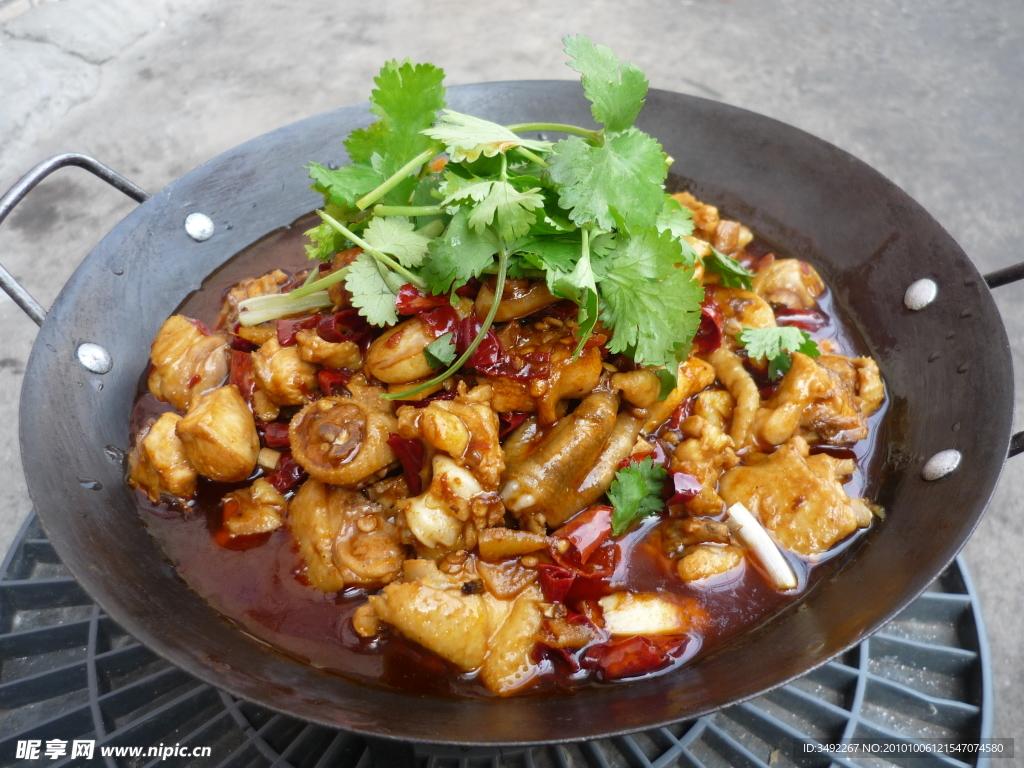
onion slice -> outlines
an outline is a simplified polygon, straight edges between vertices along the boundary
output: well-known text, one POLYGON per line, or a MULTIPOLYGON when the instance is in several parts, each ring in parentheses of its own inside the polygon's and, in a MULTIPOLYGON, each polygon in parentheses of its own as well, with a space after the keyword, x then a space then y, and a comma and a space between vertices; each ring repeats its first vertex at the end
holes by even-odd
POLYGON ((737 526, 735 532, 738 538, 750 549, 766 570, 775 587, 781 590, 793 589, 797 587, 797 581, 794 571, 776 544, 750 511, 741 503, 734 503, 728 510, 728 519, 737 526))

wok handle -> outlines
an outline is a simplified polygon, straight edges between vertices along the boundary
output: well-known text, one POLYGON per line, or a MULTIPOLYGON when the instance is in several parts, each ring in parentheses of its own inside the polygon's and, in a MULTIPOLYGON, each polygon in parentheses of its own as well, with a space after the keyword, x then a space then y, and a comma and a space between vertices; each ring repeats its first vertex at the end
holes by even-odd
MULTIPOLYGON (((1015 265, 987 274, 984 278, 989 288, 995 288, 1024 279, 1024 261, 1015 265)), ((1009 458, 1024 452, 1024 431, 1016 433, 1012 436, 1008 453, 1009 458)))
MULTIPOLYGON (((64 153, 50 158, 38 164, 13 185, 0 199, 0 225, 37 184, 57 170, 67 166, 77 166, 90 172, 126 195, 140 203, 146 201, 150 195, 144 190, 93 158, 79 153, 64 153)), ((37 325, 42 325, 47 312, 4 267, 0 264, 0 286, 37 325)))

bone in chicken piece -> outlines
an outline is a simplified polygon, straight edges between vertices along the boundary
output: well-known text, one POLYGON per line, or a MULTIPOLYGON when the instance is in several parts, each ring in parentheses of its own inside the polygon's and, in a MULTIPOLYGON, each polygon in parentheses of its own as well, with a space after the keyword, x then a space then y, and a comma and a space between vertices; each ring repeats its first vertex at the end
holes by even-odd
POLYGON ((158 502, 164 495, 179 501, 186 501, 192 498, 196 490, 197 473, 186 456, 183 444, 176 434, 175 429, 181 418, 178 414, 168 412, 161 415, 149 428, 142 431, 137 438, 135 446, 129 456, 129 483, 144 491, 152 502, 158 502))
POLYGON ((257 478, 251 487, 233 491, 222 500, 222 514, 225 527, 232 536, 252 535, 269 532, 281 527, 288 504, 287 499, 264 478, 257 478))
POLYGON ((871 512, 863 500, 849 498, 838 479, 853 472, 855 464, 849 460, 840 460, 824 454, 809 456, 808 443, 796 436, 757 465, 736 467, 724 473, 719 482, 719 493, 729 507, 739 501, 750 510, 784 547, 802 555, 812 555, 824 552, 855 531, 870 524, 871 512))
POLYGON ((318 388, 316 366, 302 359, 299 346, 282 347, 275 336, 268 341, 252 354, 252 361, 254 377, 260 388, 272 402, 279 406, 304 405, 313 397, 313 392, 318 388))
POLYGON ((392 512, 368 499, 360 493, 337 487, 328 486, 311 478, 305 482, 290 503, 288 515, 290 528, 299 545, 299 551, 306 565, 306 575, 312 585, 325 592, 336 592, 350 585, 377 585, 391 582, 400 574, 406 551, 400 542, 399 530, 391 518, 392 512))
POLYGON ((163 324, 151 346, 152 367, 148 379, 148 389, 158 399, 171 403, 178 411, 186 411, 194 396, 221 385, 227 377, 229 350, 227 337, 222 334, 206 334, 187 318, 181 315, 174 315, 163 324))
POLYGON ((464 580, 441 573, 431 560, 407 561, 403 582, 388 584, 380 594, 369 597, 370 604, 380 619, 390 624, 408 638, 450 661, 466 672, 478 670, 483 684, 493 693, 504 696, 522 689, 531 683, 540 670, 531 657, 542 622, 543 595, 537 586, 527 586, 512 600, 502 600, 487 592, 467 594, 463 588, 464 580))
POLYGON ((460 381, 457 396, 452 400, 439 400, 431 402, 424 408, 406 406, 398 409, 398 434, 405 439, 422 439, 436 450, 446 453, 459 465, 469 470, 487 492, 496 490, 500 476, 505 468, 504 456, 499 440, 499 419, 490 404, 492 391, 490 385, 478 386, 467 392, 466 384, 460 381))
POLYGON ((817 272, 810 264, 796 259, 778 259, 759 271, 753 279, 753 291, 769 303, 790 307, 809 309, 817 306, 817 299, 825 290, 824 284, 817 272))
POLYGON ((176 433, 183 443, 185 454, 198 473, 211 479, 223 482, 239 482, 249 477, 255 468, 260 447, 259 438, 252 413, 235 385, 225 385, 194 398, 187 414, 176 426, 176 433))
POLYGON ((867 424, 855 401, 855 391, 842 375, 835 373, 830 366, 839 366, 836 360, 825 366, 802 353, 793 353, 791 366, 773 396, 758 410, 754 422, 754 431, 760 440, 770 445, 780 445, 797 433, 813 442, 836 444, 851 443, 866 438, 868 429, 867 424))
POLYGON ((379 387, 369 386, 361 374, 352 377, 347 387, 351 395, 325 397, 308 404, 290 422, 289 435, 293 457, 312 477, 323 482, 349 487, 359 487, 379 478, 378 474, 397 460, 387 441, 390 434, 398 430, 391 402, 382 398, 383 391, 379 387))
POLYGON ((683 433, 687 438, 674 449, 671 465, 671 470, 692 475, 701 483, 701 492, 686 504, 687 510, 693 514, 714 516, 723 513, 724 504, 715 489, 719 478, 723 472, 735 466, 740 462, 734 451, 732 440, 718 427, 695 415, 684 420, 680 426, 683 433))
POLYGON ((752 429, 760 402, 760 393, 750 374, 746 371, 741 360, 735 353, 723 346, 713 352, 708 359, 713 366, 718 379, 723 383, 735 401, 732 424, 730 428, 730 435, 737 450, 749 445, 753 438, 752 429))

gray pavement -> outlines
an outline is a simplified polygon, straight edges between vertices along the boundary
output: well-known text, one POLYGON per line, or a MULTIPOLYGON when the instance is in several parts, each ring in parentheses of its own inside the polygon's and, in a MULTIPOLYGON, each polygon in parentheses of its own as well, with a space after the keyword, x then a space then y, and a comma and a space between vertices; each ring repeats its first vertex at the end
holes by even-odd
MULTIPOLYGON (((299 1, 254 3, 241 0, 0 0, 0 192, 39 160, 63 150, 92 154, 152 192, 227 148, 297 119, 366 99, 377 67, 386 59, 410 57, 443 65, 452 84, 501 79, 570 78, 558 40, 567 33, 585 32, 643 68, 654 86, 721 100, 794 124, 857 155, 906 189, 952 233, 984 273, 1024 259, 1024 5, 1018 0, 873 1, 635 0, 631 3, 452 0, 446 3, 386 0, 363 4, 299 1)), ((1024 457, 1008 463, 991 508, 966 550, 988 623, 996 680, 996 737, 1024 737, 1024 611, 1020 610, 1024 579, 1024 457)), ((133 204, 79 171, 68 170, 43 184, 0 230, 0 260, 46 306, 79 262, 133 204)), ((35 328, 4 295, 0 303, 0 464, 8 470, 0 488, 0 552, 5 551, 29 506, 17 450, 17 400, 35 328)), ((1024 373, 1023 285, 999 289, 997 297, 1013 343, 1018 381, 1024 373)))

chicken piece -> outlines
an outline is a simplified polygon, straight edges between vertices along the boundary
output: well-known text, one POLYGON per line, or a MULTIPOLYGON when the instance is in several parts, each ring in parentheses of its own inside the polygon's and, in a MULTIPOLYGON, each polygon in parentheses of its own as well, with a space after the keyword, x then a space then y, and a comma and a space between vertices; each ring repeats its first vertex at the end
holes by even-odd
POLYGON ((715 489, 720 476, 723 472, 736 466, 740 462, 733 448, 733 441, 718 427, 695 415, 684 420, 681 425, 682 432, 689 438, 680 443, 674 450, 671 465, 673 471, 688 473, 696 478, 701 484, 701 492, 686 504, 687 511, 697 515, 717 515, 723 513, 724 505, 715 489))
MULTIPOLYGON (((419 317, 412 317, 387 330, 372 342, 365 356, 364 369, 367 375, 387 384, 408 384, 431 376, 435 371, 424 354, 424 349, 435 340, 434 333, 419 317)), ((463 319, 471 315, 473 304, 469 299, 462 299, 454 308, 459 318, 463 319)))
POLYGON ((237 335, 241 338, 246 340, 257 346, 261 346, 277 335, 276 323, 272 321, 263 323, 252 326, 239 326, 237 330, 237 335))
MULTIPOLYGON (((760 440, 770 445, 780 445, 799 433, 812 441, 833 444, 851 443, 866 438, 868 431, 867 423, 854 402, 854 392, 841 375, 801 353, 793 353, 791 366, 774 394, 757 412, 754 423, 754 431, 760 440)), ((838 366, 834 359, 829 364, 838 366)))
POLYGON ((727 255, 733 255, 740 251, 753 240, 753 234, 749 229, 738 222, 734 221, 720 220, 715 230, 713 244, 714 248, 727 255))
POLYGON ((714 367, 716 376, 725 386, 735 401, 730 436, 736 449, 741 449, 749 445, 753 440, 752 428, 760 403, 760 393, 750 374, 746 371, 740 358, 733 352, 723 346, 713 352, 709 357, 709 361, 714 367))
POLYGON ((686 549, 677 563, 677 571, 680 579, 686 582, 701 580, 727 572, 739 566, 743 561, 744 552, 741 548, 731 545, 722 546, 710 544, 700 544, 686 549))
POLYGON ((714 301, 723 314, 723 331, 730 340, 747 328, 767 328, 776 326, 775 316, 771 306, 755 293, 737 288, 730 288, 719 285, 706 286, 706 298, 714 301))
POLYGON ((668 556, 674 558, 681 557, 686 550, 697 544, 715 543, 728 544, 732 542, 728 524, 704 517, 687 517, 680 519, 672 519, 663 523, 660 527, 663 549, 668 556))
POLYGON ((657 402, 648 409, 645 423, 642 430, 646 434, 654 433, 664 424, 684 401, 713 384, 715 380, 715 372, 712 365, 696 357, 689 357, 679 367, 677 375, 677 385, 663 401, 657 402))
POLYGON ((543 644, 553 648, 577 649, 608 638, 609 637, 590 622, 572 622, 563 617, 556 617, 544 620, 541 632, 538 638, 543 644))
POLYGON ((639 408, 649 408, 657 402, 661 391, 661 382, 654 369, 642 368, 634 371, 613 374, 611 378, 612 387, 621 391, 624 400, 639 408))
MULTIPOLYGON (((489 593, 500 599, 510 599, 516 596, 526 588, 537 581, 538 575, 536 569, 523 567, 518 560, 507 560, 497 563, 477 562, 476 567, 482 582, 489 593)), ((481 533, 499 530, 508 530, 495 528, 481 533)))
POLYGON ((399 529, 386 509, 358 492, 326 485, 313 478, 304 482, 289 505, 289 527, 299 546, 299 551, 306 565, 306 575, 313 587, 329 593, 339 591, 347 586, 356 585, 364 586, 390 583, 399 576, 406 554, 400 540, 399 529))
POLYGON ((398 476, 381 480, 369 486, 365 490, 367 497, 387 508, 394 508, 399 501, 409 496, 408 484, 404 476, 398 476))
POLYGON ((264 478, 257 478, 251 487, 234 491, 222 499, 222 516, 224 525, 232 536, 252 535, 269 532, 281 527, 288 503, 284 496, 264 478))
POLYGON ((246 278, 227 291, 217 324, 218 328, 231 328, 238 321, 239 305, 242 301, 260 296, 277 294, 281 293, 281 288, 290 281, 288 275, 278 268, 258 278, 246 278))
POLYGON ((476 545, 476 532, 495 525, 504 518, 504 508, 497 493, 486 490, 470 472, 442 453, 433 456, 431 485, 419 496, 399 501, 396 506, 404 512, 407 525, 420 544, 434 552, 448 552, 461 549, 469 549, 476 545))
POLYGON ((726 423, 732 418, 735 405, 735 401, 727 390, 708 390, 699 394, 694 402, 693 415, 699 416, 719 429, 724 431, 726 423))
POLYGON ((817 306, 817 299, 825 290, 825 285, 816 271, 810 264, 796 259, 776 259, 756 274, 753 280, 753 291, 769 303, 788 307, 809 309, 817 306))
POLYGON ((348 487, 358 487, 378 479, 377 474, 397 460, 387 441, 390 434, 398 430, 391 402, 380 397, 382 390, 378 387, 369 386, 361 374, 352 377, 347 386, 351 396, 335 396, 321 398, 303 408, 290 422, 289 435, 293 457, 312 477, 326 483, 348 487))
POLYGON ((330 342, 323 340, 315 330, 304 329, 297 332, 296 339, 300 358, 307 363, 312 363, 335 369, 359 370, 362 365, 362 358, 358 344, 351 341, 345 341, 338 343, 330 342))
POLYGON ((499 418, 490 405, 491 391, 490 386, 478 386, 467 393, 465 382, 459 382, 457 396, 452 400, 439 400, 429 403, 425 408, 403 407, 398 410, 398 434, 405 439, 421 439, 437 450, 447 453, 461 466, 469 470, 486 491, 494 491, 505 468, 504 456, 499 441, 499 418))
POLYGON ((823 354, 815 361, 821 366, 829 369, 841 379, 848 390, 854 393, 853 402, 859 412, 866 418, 878 410, 884 400, 884 389, 877 364, 872 358, 866 357, 850 358, 835 354, 823 354))
POLYGON ((531 655, 542 620, 543 595, 536 586, 527 586, 513 600, 502 600, 486 591, 481 593, 467 592, 461 579, 441 573, 432 562, 408 561, 402 583, 391 583, 368 600, 379 618, 394 627, 405 636, 451 662, 466 672, 479 670, 480 679, 493 694, 506 695, 522 689, 535 678, 539 670, 531 655))
POLYGON ((613 636, 658 635, 682 634, 688 632, 698 630, 708 623, 708 615, 694 598, 658 593, 617 592, 602 598, 598 601, 602 609, 605 630, 613 636))
POLYGON ((824 454, 810 456, 807 442, 796 436, 757 465, 736 467, 724 473, 719 483, 719 493, 728 506, 742 502, 784 547, 804 556, 816 555, 827 550, 860 527, 865 527, 871 523, 871 511, 862 499, 850 499, 838 478, 852 473, 855 464, 848 460, 840 460, 824 454))
POLYGON ((560 419, 541 439, 528 444, 515 461, 508 460, 501 493, 508 510, 519 519, 524 529, 536 533, 545 533, 548 526, 557 527, 593 502, 609 488, 621 460, 629 456, 644 420, 627 413, 617 414, 618 395, 599 389, 583 400, 573 413, 560 419))
MULTIPOLYGON (((550 293, 545 282, 520 279, 507 279, 504 286, 501 301, 494 317, 494 323, 502 323, 521 318, 547 306, 557 303, 561 300, 550 293)), ((483 319, 489 312, 494 300, 494 286, 486 281, 480 288, 475 301, 475 314, 483 319)))
MULTIPOLYGON (((340 251, 333 257, 330 268, 326 273, 321 273, 320 278, 325 277, 350 265, 362 252, 361 248, 356 247, 340 251)), ((345 286, 344 280, 328 287, 328 296, 334 305, 334 312, 348 308, 351 303, 351 295, 345 286)))
POLYGON ((602 371, 602 363, 599 349, 595 347, 583 350, 575 362, 571 359, 577 343, 574 335, 575 321, 563 321, 555 317, 545 317, 526 327, 515 320, 498 331, 498 338, 514 363, 518 361, 520 369, 531 363, 523 355, 549 355, 549 375, 545 378, 536 378, 524 381, 502 377, 478 377, 479 382, 492 385, 492 407, 500 413, 514 411, 537 412, 541 424, 546 426, 553 423, 565 413, 565 400, 584 398, 598 385, 602 371))
POLYGON ((187 413, 176 425, 176 434, 181 439, 187 458, 199 474, 219 482, 241 482, 253 474, 260 448, 260 443, 253 416, 236 385, 226 385, 194 397, 187 413))
POLYGON ((537 551, 547 549, 551 542, 550 538, 540 534, 500 527, 495 527, 480 532, 478 539, 479 554, 482 559, 491 561, 509 557, 515 557, 537 551))
POLYGON ((693 221, 696 229, 705 239, 710 240, 716 232, 720 219, 717 207, 705 204, 697 200, 687 191, 670 196, 691 211, 693 221))
POLYGON ((224 382, 228 374, 229 345, 226 335, 205 333, 190 320, 182 315, 174 315, 164 322, 151 346, 152 367, 148 377, 148 388, 157 399, 171 403, 178 411, 186 411, 195 395, 219 386, 224 382))
POLYGON ((135 446, 129 456, 129 484, 144 491, 152 502, 159 502, 162 496, 166 496, 180 502, 191 500, 196 491, 197 472, 188 460, 182 443, 174 430, 182 418, 177 414, 168 412, 163 414, 151 425, 138 434, 135 446))
POLYGON ((275 336, 252 354, 253 371, 256 382, 272 402, 279 406, 303 405, 310 401, 318 387, 316 366, 302 359, 299 347, 295 346, 282 347, 275 336))

